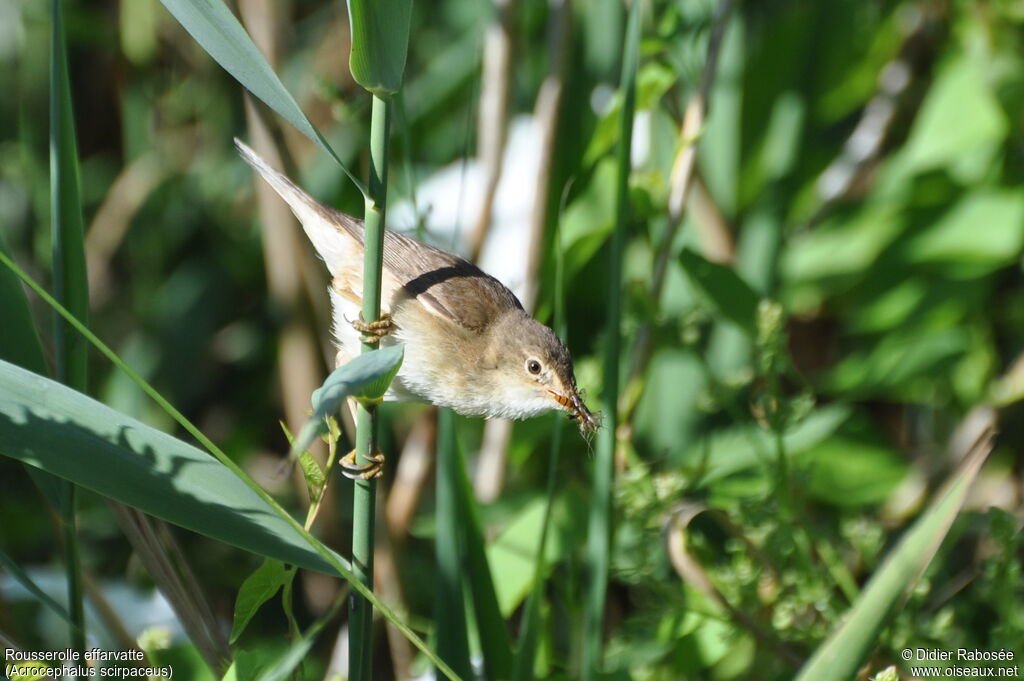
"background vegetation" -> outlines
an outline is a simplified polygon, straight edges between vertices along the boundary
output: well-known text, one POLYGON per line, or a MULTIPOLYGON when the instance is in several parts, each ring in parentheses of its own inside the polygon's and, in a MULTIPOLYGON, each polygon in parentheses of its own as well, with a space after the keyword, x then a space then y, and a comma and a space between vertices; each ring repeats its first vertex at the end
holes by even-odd
MULTIPOLYGON (((1024 190, 1024 13, 1018 3, 956 1, 717 2, 642 2, 636 108, 623 261, 623 344, 601 676, 626 679, 790 679, 798 673, 853 605, 869 602, 864 588, 946 480, 973 484, 942 545, 924 540, 910 555, 908 573, 880 606, 857 663, 865 677, 899 661, 903 648, 1010 650, 1024 656, 1020 400, 1024 395, 1024 190), (976 478, 987 449, 972 446, 993 428, 1001 434, 976 478)), ((332 366, 324 272, 285 211, 271 203, 232 147, 232 137, 279 142, 282 164, 315 196, 360 215, 364 199, 329 157, 246 95, 156 1, 65 2, 71 98, 78 139, 91 329, 299 519, 305 517, 310 495, 301 476, 278 473, 289 443, 278 422, 299 431, 312 393, 332 366)), ((625 11, 618 2, 424 2, 413 5, 405 81, 391 130, 390 223, 511 268, 499 274, 568 339, 581 384, 595 402, 601 396, 619 131, 625 11)), ((586 549, 595 452, 560 420, 541 418, 506 429, 458 417, 450 433, 470 477, 448 483, 474 489, 479 504, 454 507, 486 540, 487 571, 465 538, 466 574, 490 573, 507 638, 530 632, 517 646, 521 677, 577 678, 586 672, 582 642, 591 566, 586 549)), ((173 661, 177 678, 221 678, 201 660, 228 654, 246 679, 337 605, 344 582, 305 571, 240 629, 229 654, 184 636, 165 606, 154 605, 153 568, 125 538, 123 511, 82 490, 78 520, 91 641, 104 647, 141 646, 155 660, 173 661)), ((49 4, 15 0, 0 9, 0 226, 13 260, 50 289, 49 4)), ((370 99, 349 74, 347 14, 341 2, 239 0, 236 10, 302 108, 357 176, 366 177, 370 99)), ((380 408, 387 471, 380 492, 377 591, 429 640, 447 612, 438 614, 434 537, 443 533, 432 492, 434 420, 422 404, 380 408)), ((0 635, 26 649, 58 649, 69 643, 66 624, 15 578, 20 566, 45 593, 63 596, 59 523, 19 462, 0 456, 0 635)), ((261 565, 259 557, 176 527, 155 532, 183 555, 219 640, 231 629, 241 583, 261 565)), ((86 392, 123 413, 192 442, 191 437, 126 375, 92 350, 86 392)), ((333 476, 313 532, 344 556, 351 541, 351 484, 333 476)), ((409 678, 428 664, 390 625, 377 629, 376 678, 409 678)), ((342 614, 323 623, 298 674, 308 679, 343 670, 333 653, 346 622, 342 614)), ((490 644, 477 585, 467 582, 468 654, 478 667, 490 644)), ((61 365, 50 330, 52 310, 34 293, 28 298, 52 367, 61 365)), ((265 563, 261 573, 273 594, 288 580, 265 563)))

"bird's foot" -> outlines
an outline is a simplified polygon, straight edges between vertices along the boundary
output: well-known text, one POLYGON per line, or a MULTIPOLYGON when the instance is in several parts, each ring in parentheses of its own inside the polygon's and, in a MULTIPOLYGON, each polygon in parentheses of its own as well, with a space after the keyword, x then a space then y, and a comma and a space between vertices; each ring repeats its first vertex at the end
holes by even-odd
POLYGON ((340 460, 340 466, 342 474, 346 477, 353 480, 369 480, 378 478, 383 475, 383 466, 385 459, 384 455, 379 450, 374 454, 367 457, 368 463, 364 464, 356 464, 356 453, 353 449, 340 460))
POLYGON ((359 319, 351 322, 352 326, 361 334, 361 342, 366 343, 379 343, 381 339, 390 334, 394 327, 391 317, 387 312, 381 312, 380 319, 370 322, 365 322, 360 312, 359 319))

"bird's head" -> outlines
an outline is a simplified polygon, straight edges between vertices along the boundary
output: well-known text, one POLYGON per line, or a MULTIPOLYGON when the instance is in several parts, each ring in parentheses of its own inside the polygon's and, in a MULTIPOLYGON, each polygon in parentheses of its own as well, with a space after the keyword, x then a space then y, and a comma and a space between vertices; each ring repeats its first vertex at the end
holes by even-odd
POLYGON ((493 368, 496 389, 494 399, 501 402, 504 411, 515 418, 527 418, 551 410, 565 411, 570 419, 577 420, 581 431, 594 431, 600 423, 586 406, 576 384, 571 355, 566 347, 551 329, 538 322, 524 312, 512 313, 491 328, 489 363, 493 368))

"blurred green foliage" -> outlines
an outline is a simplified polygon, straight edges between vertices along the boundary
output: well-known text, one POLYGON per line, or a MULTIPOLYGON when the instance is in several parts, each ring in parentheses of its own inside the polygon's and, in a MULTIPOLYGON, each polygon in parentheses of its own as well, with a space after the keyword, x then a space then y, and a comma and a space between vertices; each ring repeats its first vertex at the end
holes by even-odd
MULTIPOLYGON (((665 284, 656 300, 648 292, 663 233, 671 228, 668 205, 683 113, 702 76, 716 2, 644 2, 629 241, 625 250, 627 373, 642 330, 652 337, 651 355, 626 394, 628 425, 622 429, 607 623, 609 679, 788 679, 837 624, 883 557, 964 452, 953 434, 988 406, 1003 435, 938 556, 880 638, 864 672, 873 674, 899 661, 904 647, 1024 651, 1021 470, 1024 325, 1024 12, 1012 1, 936 0, 739 3, 728 18, 698 149, 697 187, 667 255, 665 284), (678 540, 715 592, 680 577, 678 540)), ((244 467, 257 472, 289 447, 280 431, 279 334, 292 312, 270 298, 255 205, 252 177, 230 144, 246 127, 241 90, 154 0, 66 3, 71 83, 79 139, 93 329, 244 467)), ((537 310, 543 320, 552 315, 556 248, 564 253, 568 339, 582 387, 599 395, 607 245, 613 220, 615 130, 621 105, 613 90, 620 55, 621 7, 607 3, 577 4, 553 162, 537 310)), ((413 188, 439 168, 473 156, 487 4, 450 1, 414 5, 405 83, 392 146, 392 197, 413 199, 413 188)), ((7 247, 38 280, 50 281, 47 122, 47 3, 17 0, 0 9, 0 140, 0 224, 7 247)), ((308 116, 351 168, 365 167, 369 100, 348 74, 346 13, 342 2, 295 1, 274 4, 268 24, 279 40, 275 69, 308 116)), ((583 601, 590 451, 574 434, 562 438, 536 674, 544 678, 574 678, 583 601)), ((515 631, 530 584, 541 527, 551 421, 540 419, 516 425, 509 448, 508 480, 500 499, 480 509, 500 609, 515 631)), ((0 457, 0 543, 21 566, 50 565, 58 554, 41 500, 14 461, 0 457)), ((512 113, 530 114, 549 66, 550 5, 514 3, 516 57, 509 87, 512 113)), ((83 563, 95 576, 149 585, 100 499, 84 494, 81 524, 83 563)), ((259 560, 184 531, 179 536, 216 613, 229 622, 239 588, 259 560)), ((433 506, 425 499, 402 549, 397 578, 415 623, 433 608, 433 506)), ((291 129, 282 129, 298 178, 312 194, 357 215, 363 200, 336 165, 291 129)), ((175 425, 129 380, 93 354, 90 393, 114 408, 172 433, 175 425)), ((63 646, 31 606, 0 590, 0 631, 32 649, 63 646)), ((273 607, 252 613, 237 665, 274 658, 288 629, 273 607)), ((338 547, 348 542, 349 487, 337 483, 324 540, 338 547)), ((422 407, 382 408, 388 450, 397 453, 422 407)), ((323 610, 313 584, 293 605, 305 627, 323 610)), ((479 451, 481 423, 458 419, 462 451, 479 451)), ((285 503, 298 509, 302 495, 270 474, 261 477, 285 503)), ((314 679, 327 658, 331 636, 324 636, 302 674, 314 679)), ((311 301, 324 355, 332 360, 322 299, 311 301)), ((179 641, 180 674, 200 663, 179 641)), ((31 298, 38 329, 51 312, 31 298)), ((302 273, 324 292, 323 271, 302 273)))

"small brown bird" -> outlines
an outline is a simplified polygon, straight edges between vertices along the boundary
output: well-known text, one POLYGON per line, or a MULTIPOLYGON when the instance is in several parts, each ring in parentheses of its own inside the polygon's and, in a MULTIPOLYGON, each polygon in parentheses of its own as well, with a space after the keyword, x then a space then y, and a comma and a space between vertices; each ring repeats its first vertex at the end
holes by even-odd
POLYGON ((364 222, 340 212, 310 197, 288 178, 268 166, 252 149, 235 139, 242 156, 289 205, 333 277, 330 293, 339 365, 360 353, 361 333, 371 333, 384 344, 405 343, 404 362, 385 399, 421 399, 468 416, 526 419, 551 410, 563 410, 587 432, 599 425, 579 394, 569 351, 552 330, 532 318, 509 289, 471 263, 455 255, 389 230, 385 230, 381 306, 384 323, 358 323, 362 300, 364 222))

